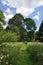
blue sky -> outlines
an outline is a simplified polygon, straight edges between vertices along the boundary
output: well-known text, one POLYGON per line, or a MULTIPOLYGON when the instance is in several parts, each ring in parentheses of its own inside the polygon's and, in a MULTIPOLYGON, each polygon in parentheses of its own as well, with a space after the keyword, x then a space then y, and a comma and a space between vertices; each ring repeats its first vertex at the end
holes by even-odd
POLYGON ((21 13, 24 17, 28 17, 34 19, 35 23, 36 23, 37 29, 38 30, 42 21, 43 17, 43 0, 0 0, 0 8, 3 12, 5 16, 7 22, 10 18, 11 18, 17 13, 21 13))

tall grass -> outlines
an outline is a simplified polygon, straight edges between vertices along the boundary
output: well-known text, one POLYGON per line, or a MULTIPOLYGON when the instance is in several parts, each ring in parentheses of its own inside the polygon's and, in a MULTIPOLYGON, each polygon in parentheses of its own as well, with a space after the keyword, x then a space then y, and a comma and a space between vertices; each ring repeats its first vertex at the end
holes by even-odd
POLYGON ((43 65, 43 44, 41 43, 39 43, 35 42, 37 43, 33 42, 34 43, 30 42, 28 43, 18 42, 14 43, 16 42, 11 43, 13 42, 9 43, 5 42, 7 43, 4 43, 0 44, 0 65, 43 65))

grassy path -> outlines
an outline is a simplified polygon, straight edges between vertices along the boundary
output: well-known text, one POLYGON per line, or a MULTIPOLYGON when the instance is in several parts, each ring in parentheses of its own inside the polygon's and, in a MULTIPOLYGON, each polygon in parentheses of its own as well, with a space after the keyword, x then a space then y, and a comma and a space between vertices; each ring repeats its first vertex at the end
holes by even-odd
MULTIPOLYGON (((6 43, 2 43, 2 45, 0 44, 0 58, 2 58, 2 59, 0 59, 0 61, 2 61, 3 63, 0 63, 0 65, 6 65, 6 62, 8 62, 9 63, 10 61, 13 63, 11 65, 36 65, 35 62, 31 61, 31 59, 30 59, 30 54, 27 52, 27 50, 26 50, 28 46, 32 45, 31 46, 35 44, 37 44, 43 46, 43 44, 38 42, 28 42, 28 43, 23 43, 23 42, 15 42, 13 43, 11 42, 11 43, 7 43, 7 42, 6 43), (7 57, 8 54, 10 55, 7 57), (11 61, 12 60, 12 61, 11 61)), ((8 63, 7 65, 9 65, 8 63)))

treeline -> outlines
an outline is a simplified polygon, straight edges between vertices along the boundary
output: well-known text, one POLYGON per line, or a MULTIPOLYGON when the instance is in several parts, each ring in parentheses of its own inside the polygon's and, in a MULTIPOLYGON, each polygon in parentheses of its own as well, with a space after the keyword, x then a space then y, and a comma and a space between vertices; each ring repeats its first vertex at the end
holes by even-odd
POLYGON ((14 18, 13 16, 10 20, 9 18, 8 25, 5 30, 3 27, 3 25, 6 25, 6 23, 4 15, 2 11, 0 9, 0 42, 17 42, 18 41, 19 42, 24 41, 22 42, 27 41, 27 42, 34 41, 38 41, 36 40, 41 41, 43 42, 43 20, 41 24, 38 32, 35 32, 36 28, 36 25, 34 20, 30 18, 25 18, 19 13, 14 15, 14 18))

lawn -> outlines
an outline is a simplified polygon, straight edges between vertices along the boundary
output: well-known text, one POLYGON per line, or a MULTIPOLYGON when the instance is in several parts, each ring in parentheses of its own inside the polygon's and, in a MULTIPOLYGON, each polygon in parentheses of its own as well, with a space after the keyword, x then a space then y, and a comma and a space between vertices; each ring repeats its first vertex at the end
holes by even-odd
MULTIPOLYGON (((34 54, 35 53, 36 54, 36 52, 32 52, 38 50, 37 52, 39 52, 39 55, 40 55, 40 52, 42 56, 40 56, 40 58, 39 58, 40 60, 37 60, 40 61, 41 60, 41 62, 43 62, 43 58, 41 58, 41 57, 43 57, 43 43, 39 43, 39 42, 28 42, 28 43, 27 42, 15 42, 13 43, 12 41, 11 43, 7 43, 8 42, 0 44, 0 65, 39 65, 39 62, 36 62, 34 60, 36 60, 36 57, 39 57, 39 56, 37 56, 35 55, 35 59, 33 58, 31 59, 30 55, 31 56, 31 53, 33 53, 34 54), (35 46, 37 47, 35 48, 35 46), (34 59, 32 60, 32 59, 34 59), (38 48, 39 47, 39 48, 38 48), (41 58, 41 59, 40 58, 41 58), (38 64, 37 64, 38 63, 38 64)), ((43 64, 40 64, 40 65, 43 65, 43 64)))

